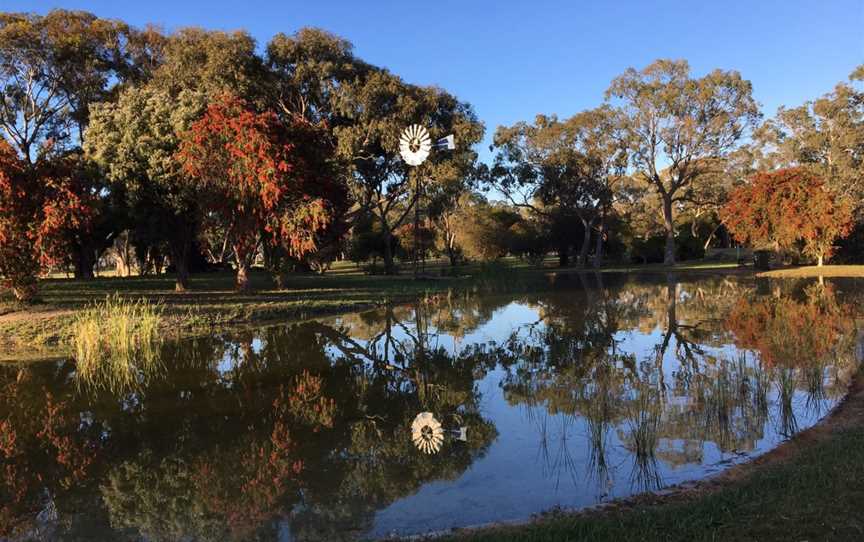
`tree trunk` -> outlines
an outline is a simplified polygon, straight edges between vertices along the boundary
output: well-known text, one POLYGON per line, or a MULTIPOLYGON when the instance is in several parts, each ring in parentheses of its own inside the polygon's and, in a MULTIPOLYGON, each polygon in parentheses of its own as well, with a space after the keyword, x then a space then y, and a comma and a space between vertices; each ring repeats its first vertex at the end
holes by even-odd
POLYGON ((175 278, 175 292, 184 292, 188 290, 189 286, 189 277, 190 277, 188 261, 188 256, 174 261, 176 277, 175 278))
POLYGON ((583 220, 583 238, 578 259, 578 264, 584 267, 588 267, 588 255, 590 246, 591 234, 591 226, 589 222, 583 220))
POLYGON ((171 255, 172 263, 174 264, 176 276, 175 279, 175 292, 184 292, 188 290, 190 273, 189 271, 190 261, 190 256, 192 248, 192 235, 187 226, 186 228, 180 227, 177 236, 170 242, 171 255))
POLYGON ((95 263, 91 252, 87 247, 83 247, 73 255, 74 259, 74 277, 79 280, 92 280, 95 276, 93 267, 94 268, 95 263))
POLYGON ((723 224, 719 224, 713 228, 703 246, 703 250, 707 251, 716 233, 721 226, 723 224))
POLYGON ((395 269, 393 252, 392 241, 392 233, 387 225, 382 224, 384 233, 385 243, 383 259, 384 258, 385 275, 395 275, 395 269))
POLYGON ((605 231, 605 221, 602 216, 599 221, 597 236, 595 242, 595 258, 593 264, 593 268, 600 268, 602 265, 603 242, 603 238, 605 231))
POLYGON ((823 255, 820 254, 817 259, 817 265, 818 267, 822 267, 824 258, 823 255))
POLYGON ((569 264, 569 253, 567 247, 563 248, 559 248, 558 252, 559 260, 559 267, 567 267, 569 264))
POLYGON ((239 293, 246 293, 250 291, 249 272, 249 265, 245 258, 237 258, 237 267, 235 285, 235 291, 239 293))
POLYGON ((451 247, 448 244, 448 249, 447 249, 449 261, 450 263, 450 267, 455 268, 458 264, 458 260, 455 249, 451 247))
POLYGON ((672 197, 669 195, 663 195, 664 224, 666 232, 666 240, 664 258, 664 265, 675 265, 675 236, 673 216, 673 206, 672 197))
POLYGON ((160 249, 155 246, 150 248, 149 257, 150 262, 147 267, 152 269, 155 275, 158 276, 162 274, 164 257, 163 256, 160 249))

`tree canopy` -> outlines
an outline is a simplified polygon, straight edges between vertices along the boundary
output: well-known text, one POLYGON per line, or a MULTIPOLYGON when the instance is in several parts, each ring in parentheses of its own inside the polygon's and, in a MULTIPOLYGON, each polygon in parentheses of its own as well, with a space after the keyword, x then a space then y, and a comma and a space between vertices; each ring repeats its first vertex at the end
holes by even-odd
POLYGON ((748 184, 735 190, 721 213, 725 224, 740 242, 776 248, 790 248, 799 242, 803 243, 805 253, 817 259, 819 265, 832 254, 834 240, 850 233, 852 216, 850 204, 827 189, 824 181, 811 172, 799 169, 785 169, 754 175, 748 184))

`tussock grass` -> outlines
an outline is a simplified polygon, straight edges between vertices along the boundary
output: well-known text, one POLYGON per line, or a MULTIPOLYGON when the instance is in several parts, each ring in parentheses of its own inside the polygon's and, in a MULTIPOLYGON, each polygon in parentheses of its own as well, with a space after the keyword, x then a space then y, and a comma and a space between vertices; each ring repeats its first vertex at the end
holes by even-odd
POLYGON ((146 382, 159 367, 160 326, 162 315, 162 306, 143 299, 132 301, 115 294, 105 298, 104 302, 94 304, 77 313, 72 324, 72 341, 76 356, 77 370, 76 376, 80 384, 95 388, 102 388, 117 392, 135 388, 146 382))

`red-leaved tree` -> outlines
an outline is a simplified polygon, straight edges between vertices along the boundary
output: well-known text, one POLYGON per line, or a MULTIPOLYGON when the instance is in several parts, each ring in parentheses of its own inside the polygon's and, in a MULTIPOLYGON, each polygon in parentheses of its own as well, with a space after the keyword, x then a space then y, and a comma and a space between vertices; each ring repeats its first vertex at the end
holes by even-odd
POLYGON ((86 193, 77 188, 75 169, 64 157, 44 158, 28 168, 6 141, 0 140, 0 277, 4 286, 11 289, 17 300, 27 303, 34 302, 38 293, 38 278, 45 270, 63 259, 67 250, 62 233, 74 229, 85 230, 91 220, 93 207, 86 193))
POLYGON ((326 188, 338 183, 317 168, 309 167, 303 156, 305 152, 321 152, 323 132, 299 118, 291 125, 282 122, 273 112, 257 112, 248 102, 227 94, 210 105, 205 113, 184 136, 178 156, 191 179, 198 184, 204 218, 203 227, 225 230, 235 256, 237 291, 249 290, 248 272, 263 241, 282 245, 290 255, 298 257, 316 249, 316 235, 325 229, 333 217, 333 204, 321 194, 333 193, 326 188))
POLYGON ((733 191, 728 203, 720 212, 723 223, 739 242, 754 245, 769 246, 775 249, 790 248, 802 241, 804 253, 816 259, 821 267, 824 260, 832 254, 834 241, 849 234, 852 222, 851 206, 828 190, 823 180, 814 174, 802 168, 790 168, 769 172, 761 172, 754 175, 748 184, 733 191))

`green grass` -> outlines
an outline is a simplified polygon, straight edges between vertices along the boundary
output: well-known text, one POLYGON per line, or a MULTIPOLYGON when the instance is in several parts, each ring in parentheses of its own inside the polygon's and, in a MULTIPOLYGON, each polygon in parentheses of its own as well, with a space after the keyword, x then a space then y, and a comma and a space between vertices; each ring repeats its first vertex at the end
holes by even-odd
POLYGON ((79 384, 87 387, 108 389, 116 392, 135 388, 156 371, 159 365, 158 346, 160 341, 161 307, 143 299, 132 301, 122 298, 115 294, 77 313, 71 325, 71 331, 77 365, 76 376, 79 384))
POLYGON ((864 540, 864 400, 864 394, 859 389, 842 409, 840 423, 819 426, 802 437, 794 440, 756 464, 744 465, 737 476, 731 476, 665 496, 641 496, 609 507, 583 513, 549 513, 526 525, 490 528, 464 532, 439 539, 448 542, 483 542, 658 541, 774 540, 778 541, 829 540, 864 540))
POLYGON ((778 269, 759 273, 758 276, 762 277, 781 278, 798 278, 823 277, 839 277, 860 278, 864 277, 864 265, 825 265, 821 267, 815 266, 807 266, 778 269))
MULTIPOLYGON (((163 306, 165 331, 189 335, 206 333, 217 327, 281 319, 298 319, 370 308, 391 302, 408 300, 432 293, 476 287, 480 284, 506 279, 539 277, 551 271, 569 273, 583 270, 575 267, 559 270, 551 257, 540 267, 533 267, 519 260, 508 258, 492 264, 460 266, 454 273, 444 261, 429 262, 421 280, 414 280, 409 266, 398 276, 368 275, 351 263, 339 263, 326 275, 298 274, 289 277, 283 290, 277 290, 269 275, 261 271, 252 272, 253 293, 239 294, 233 292, 233 273, 206 273, 193 276, 189 293, 173 292, 173 277, 168 275, 145 277, 101 277, 87 282, 64 278, 51 278, 40 282, 42 304, 23 308, 14 303, 9 292, 0 292, 0 359, 44 358, 70 346, 73 338, 72 326, 76 312, 115 293, 126 299, 145 299, 163 306)), ((675 271, 729 272, 735 270, 731 264, 698 262, 674 266, 675 271)), ((603 272, 663 272, 671 269, 660 265, 606 268, 603 272)))

